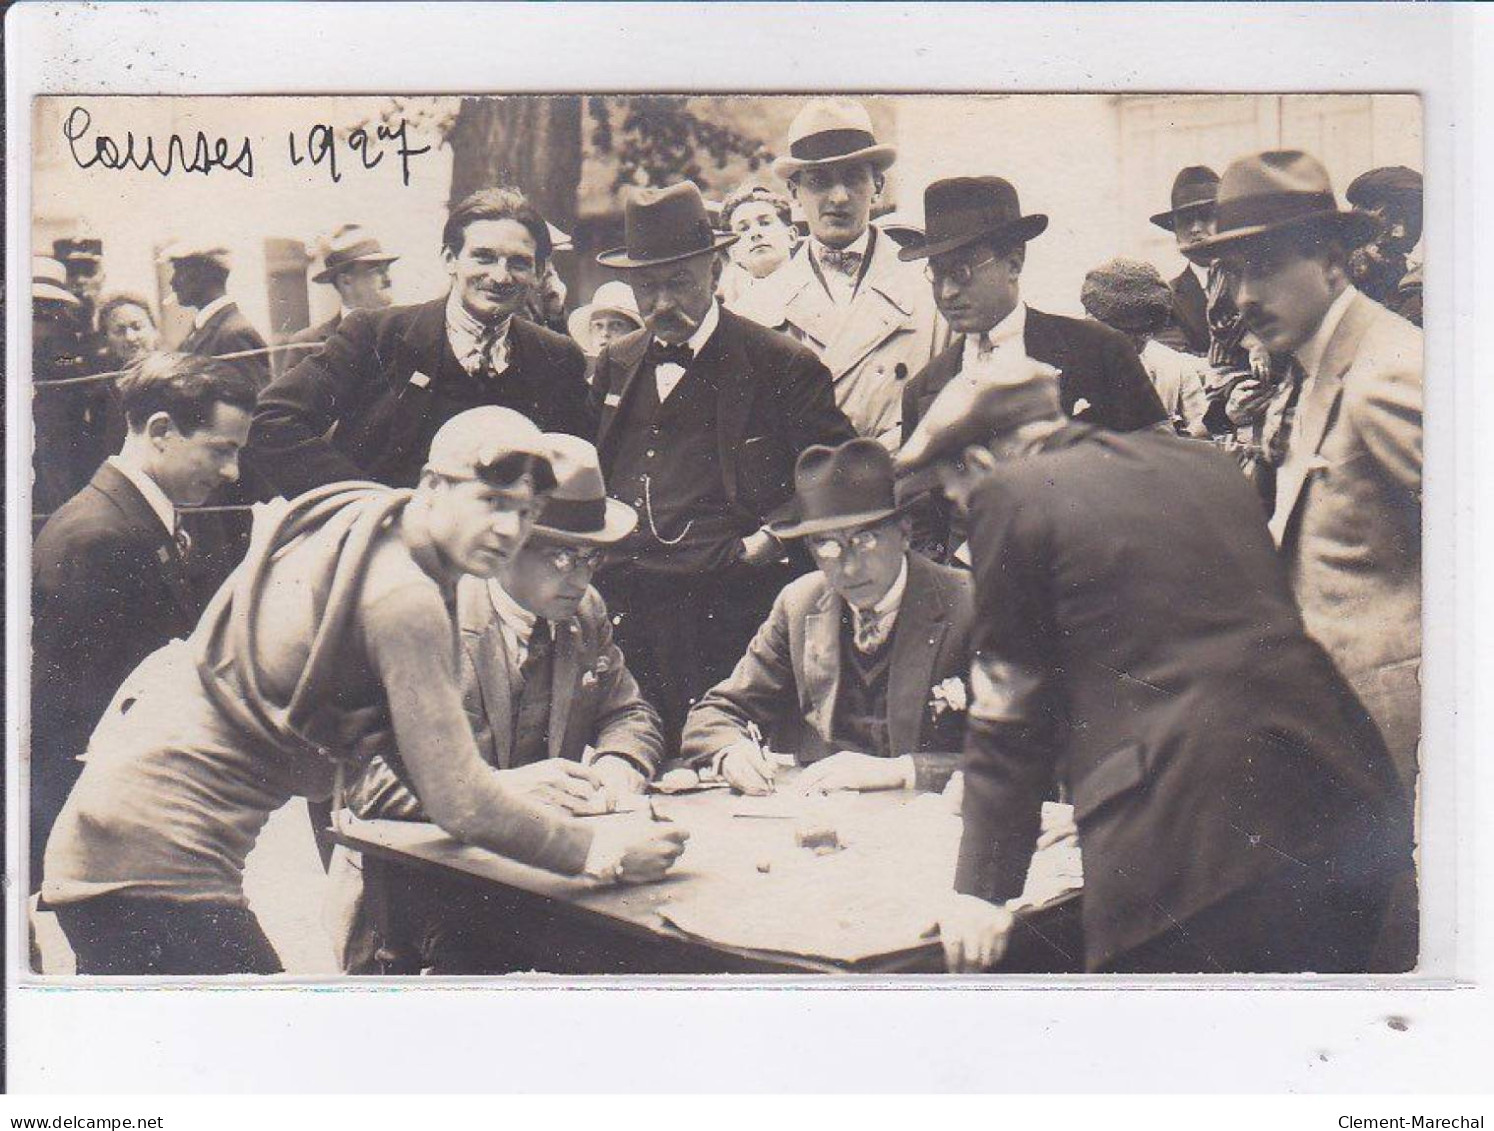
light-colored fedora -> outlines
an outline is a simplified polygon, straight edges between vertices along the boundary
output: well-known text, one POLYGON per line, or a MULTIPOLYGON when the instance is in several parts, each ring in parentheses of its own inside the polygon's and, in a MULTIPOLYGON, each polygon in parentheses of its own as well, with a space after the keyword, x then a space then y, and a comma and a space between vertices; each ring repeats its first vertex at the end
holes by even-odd
POLYGON ((857 100, 840 98, 813 99, 803 107, 791 123, 787 138, 787 152, 773 162, 773 173, 787 181, 805 168, 857 161, 866 161, 877 171, 885 170, 895 162, 897 154, 895 146, 877 143, 868 110, 857 100))

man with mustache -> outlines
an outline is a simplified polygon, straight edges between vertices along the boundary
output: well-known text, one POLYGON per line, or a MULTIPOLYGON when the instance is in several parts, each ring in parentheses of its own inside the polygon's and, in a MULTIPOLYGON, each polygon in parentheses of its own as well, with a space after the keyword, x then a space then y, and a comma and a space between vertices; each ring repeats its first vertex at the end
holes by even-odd
POLYGON ((598 255, 598 263, 625 272, 647 327, 609 344, 597 357, 593 390, 602 412, 598 446, 610 494, 640 511, 640 524, 597 580, 617 619, 618 640, 644 690, 663 717, 666 743, 676 745, 689 704, 728 674, 793 570, 765 525, 771 512, 791 496, 794 461, 807 446, 848 440, 855 433, 835 402, 828 371, 808 348, 720 307, 715 298, 725 251, 738 238, 713 231, 699 189, 689 183, 637 193, 625 206, 626 246, 598 255))
POLYGON ((419 305, 351 311, 319 352, 300 362, 263 392, 251 434, 250 458, 280 493, 291 496, 326 483, 356 479, 410 487, 417 481, 434 433, 457 413, 486 404, 520 411, 545 430, 591 437, 595 419, 587 402, 586 359, 574 342, 527 320, 524 312, 551 252, 551 237, 545 221, 517 189, 489 188, 474 193, 453 208, 444 229, 442 255, 452 282, 446 297, 419 305))
POLYGON ((773 171, 788 184, 809 225, 810 239, 737 312, 783 331, 810 347, 824 362, 833 379, 836 402, 860 435, 876 438, 892 451, 899 445, 903 382, 924 367, 949 338, 918 270, 899 261, 897 245, 870 223, 870 216, 885 187, 885 170, 896 161, 896 148, 877 142, 866 108, 848 99, 813 99, 791 124, 785 154, 774 162, 773 171))

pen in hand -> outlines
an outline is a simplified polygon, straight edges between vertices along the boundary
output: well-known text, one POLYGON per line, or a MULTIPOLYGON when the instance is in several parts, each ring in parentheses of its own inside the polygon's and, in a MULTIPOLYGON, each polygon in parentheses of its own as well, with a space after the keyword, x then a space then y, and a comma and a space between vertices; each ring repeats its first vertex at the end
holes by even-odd
POLYGON ((760 770, 768 786, 770 793, 774 788, 774 777, 776 766, 760 728, 755 722, 749 721, 747 725, 747 736, 754 744, 759 755, 760 770))

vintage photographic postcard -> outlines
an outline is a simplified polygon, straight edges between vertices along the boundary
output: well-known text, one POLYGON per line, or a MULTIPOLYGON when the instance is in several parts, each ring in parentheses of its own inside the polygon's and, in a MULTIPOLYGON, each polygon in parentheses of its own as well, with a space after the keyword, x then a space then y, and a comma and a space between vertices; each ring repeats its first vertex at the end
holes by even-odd
MULTIPOLYGON (((693 65, 668 80, 440 81, 426 58, 422 78, 332 85, 43 85, 9 110, 26 140, 12 188, 10 425, 12 733, 12 974, 18 987, 968 985, 1175 985, 1415 987, 1458 976, 1453 750, 1423 674, 1423 652, 1450 637, 1423 617, 1428 516, 1423 431, 1436 425, 1437 280, 1452 277, 1431 223, 1452 167, 1432 161, 1426 103, 1416 83, 1270 83, 1043 90, 1028 82, 881 82, 866 69, 724 85, 693 65)), ((1014 6, 962 12, 971 28, 1037 16, 1014 6)), ((735 22, 685 8, 692 29, 735 22)))

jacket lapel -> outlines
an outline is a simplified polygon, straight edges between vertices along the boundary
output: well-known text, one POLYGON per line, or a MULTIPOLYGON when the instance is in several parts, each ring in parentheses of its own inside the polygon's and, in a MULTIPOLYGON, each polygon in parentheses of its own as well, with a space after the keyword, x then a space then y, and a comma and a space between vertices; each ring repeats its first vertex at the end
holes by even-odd
POLYGON ((1379 308, 1363 295, 1355 294, 1327 346, 1316 377, 1298 409, 1286 460, 1279 472, 1277 500, 1270 524, 1271 533, 1279 546, 1284 540, 1287 529, 1341 399, 1344 375, 1353 363, 1361 342, 1379 308))
POLYGON ((785 275, 782 285, 784 319, 805 336, 818 354, 823 356, 838 337, 846 310, 838 307, 815 275, 809 260, 810 253, 806 242, 782 270, 785 275))
POLYGON ((186 566, 175 538, 133 483, 113 466, 106 462, 97 469, 89 484, 103 494, 133 528, 153 541, 162 579, 187 623, 195 622, 199 610, 187 574, 186 566))
POLYGON ((473 678, 467 684, 469 695, 475 695, 477 708, 488 721, 487 738, 490 749, 482 750, 482 740, 479 734, 479 751, 491 765, 504 769, 510 766, 513 700, 509 658, 500 625, 484 580, 472 578, 458 588, 458 617, 464 664, 470 665, 473 678))
POLYGON ((737 316, 722 308, 718 327, 706 344, 696 363, 697 367, 710 374, 717 388, 717 432, 725 488, 729 498, 735 499, 737 495, 738 448, 749 433, 749 420, 756 383, 751 379, 751 368, 741 355, 737 316))
POLYGON ((453 367, 460 368, 452 352, 445 330, 445 299, 428 302, 414 314, 408 332, 401 338, 396 363, 390 372, 399 406, 390 423, 387 445, 391 456, 405 453, 415 441, 434 406, 436 386, 453 367))
POLYGON ((930 567, 917 554, 909 554, 909 575, 894 633, 888 680, 888 722, 890 747, 893 754, 907 753, 919 749, 920 731, 929 709, 935 663, 948 628, 945 605, 930 567))
POLYGON ((549 757, 558 758, 563 756, 567 728, 570 716, 572 699, 576 690, 579 671, 580 632, 578 622, 574 618, 556 626, 553 660, 552 690, 548 746, 549 757))
POLYGON ((803 694, 810 706, 807 716, 809 722, 824 741, 829 743, 840 674, 840 599, 827 587, 812 611, 806 615, 804 623, 803 694))
POLYGON ((599 390, 603 395, 597 445, 605 463, 610 462, 611 446, 615 425, 635 387, 652 334, 646 327, 621 339, 608 348, 608 363, 605 373, 607 385, 599 390))

